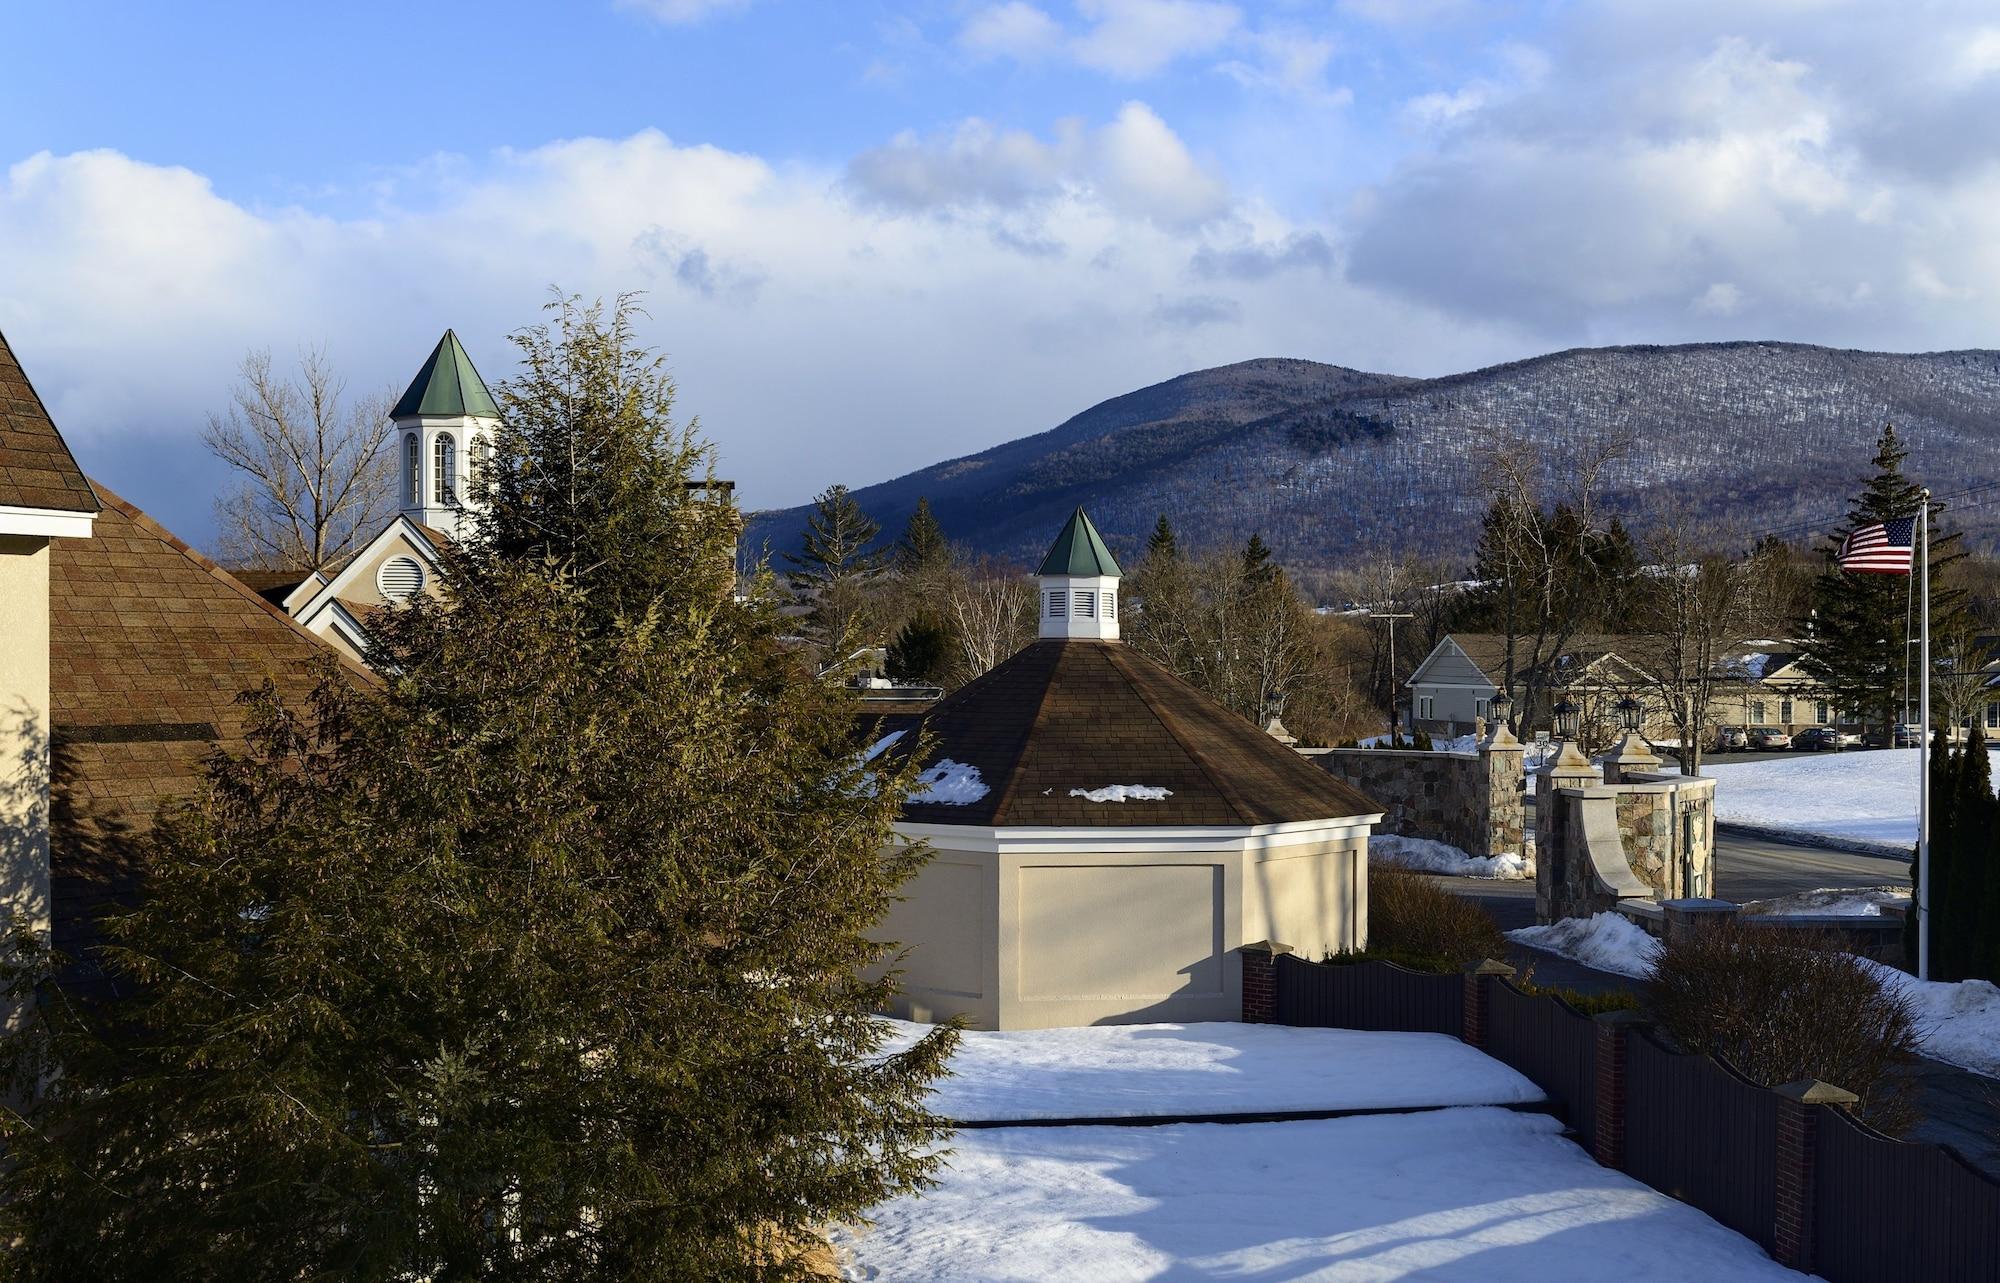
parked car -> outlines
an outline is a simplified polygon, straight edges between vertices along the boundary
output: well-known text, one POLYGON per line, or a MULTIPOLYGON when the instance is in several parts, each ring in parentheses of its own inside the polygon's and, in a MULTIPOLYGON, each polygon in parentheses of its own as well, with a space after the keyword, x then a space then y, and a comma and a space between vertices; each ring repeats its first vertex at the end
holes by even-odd
POLYGON ((1805 751, 1839 751, 1859 745, 1859 737, 1848 734, 1830 726, 1810 727, 1792 738, 1792 747, 1805 751))
POLYGON ((1720 752, 1743 751, 1749 747, 1749 734, 1744 728, 1734 727, 1724 727, 1719 730, 1714 751, 1720 752))
POLYGON ((1863 739, 1864 744, 1871 747, 1886 747, 1892 745, 1897 748, 1917 747, 1921 742, 1921 727, 1914 725, 1904 725, 1894 728, 1893 733, 1878 730, 1869 732, 1863 739))
POLYGON ((1751 730, 1749 736, 1750 748, 1757 751, 1780 751, 1789 750, 1792 746, 1791 736, 1781 727, 1764 727, 1751 730))

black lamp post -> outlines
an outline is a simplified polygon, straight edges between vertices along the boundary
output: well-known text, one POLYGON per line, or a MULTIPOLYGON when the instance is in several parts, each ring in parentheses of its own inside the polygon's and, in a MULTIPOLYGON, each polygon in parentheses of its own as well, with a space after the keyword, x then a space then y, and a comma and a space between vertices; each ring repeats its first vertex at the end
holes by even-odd
POLYGON ((1628 694, 1617 703, 1616 709, 1620 716, 1623 727, 1628 734, 1635 735, 1641 731, 1643 709, 1640 703, 1632 696, 1628 694))
POLYGON ((1574 740, 1577 732, 1577 707, 1565 698, 1556 703, 1552 710, 1557 735, 1560 740, 1574 740))
POLYGON ((1489 721, 1497 726, 1509 726, 1512 702, 1504 690, 1497 692, 1488 702, 1489 721))

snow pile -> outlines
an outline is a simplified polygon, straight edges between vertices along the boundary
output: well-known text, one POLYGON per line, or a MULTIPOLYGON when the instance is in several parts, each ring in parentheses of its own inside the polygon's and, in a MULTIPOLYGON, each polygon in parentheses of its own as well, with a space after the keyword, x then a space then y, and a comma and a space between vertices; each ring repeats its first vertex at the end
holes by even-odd
POLYGON ((953 805, 966 805, 983 798, 989 791, 978 768, 946 758, 923 770, 917 778, 917 786, 909 798, 908 802, 953 805))
POLYGON ((872 1229, 837 1232, 849 1279, 951 1281, 1087 1280, 1096 1283, 1205 1279, 1363 1281, 1424 1280, 1428 1283, 1648 1283, 1795 1283, 1803 1277, 1770 1260, 1756 1245, 1692 1208, 1597 1163, 1551 1117, 1490 1109, 1453 1109, 1435 1113, 1221 1126, 1018 1128, 960 1133, 934 1190, 872 1208, 872 1229))
MULTIPOLYGON (((1907 847, 1915 844, 1919 750, 1911 748, 1827 754, 1777 760, 1703 765, 1704 772, 1716 779, 1716 816, 1718 820, 1907 847)), ((1995 753, 1994 766, 2000 770, 2000 753, 1995 753)))
POLYGON ((1874 888, 1828 888, 1765 900, 1746 902, 1741 911, 1747 915, 1792 916, 1882 916, 1887 907, 1907 908, 1911 902, 1909 890, 1891 887, 1874 888))
POLYGON ((1507 933, 1509 937, 1523 944, 1553 952, 1598 969, 1641 979, 1649 978, 1661 948, 1661 943, 1632 921, 1615 912, 1600 912, 1588 918, 1567 918, 1552 924, 1520 928, 1507 933))
POLYGON ((1532 878, 1536 873, 1532 858, 1510 853, 1489 857, 1473 857, 1461 849, 1440 841, 1393 834, 1375 834, 1370 837, 1368 849, 1370 860, 1419 871, 1466 877, 1517 880, 1532 878))
POLYGON ((1082 798, 1093 803, 1122 803, 1129 800, 1144 801, 1160 801, 1172 796, 1172 792, 1164 787, 1145 785, 1109 785, 1088 791, 1078 788, 1069 790, 1069 796, 1082 798))
POLYGON ((2000 1079, 2000 987, 1982 979, 1953 983, 1920 981, 1904 971, 1865 959, 1859 959, 1890 992, 1903 994, 1914 1011, 1923 1054, 2000 1079))
MULTIPOLYGON (((945 1078, 934 1088, 929 1104, 936 1113, 960 1121, 1176 1116, 1287 1111, 1526 1103, 1542 1099, 1542 1092, 1516 1071, 1446 1035, 1199 1022, 1187 1025, 1120 1025, 964 1034, 945 1078)), ((884 1050, 894 1052, 912 1044, 929 1026, 889 1020, 893 1032, 884 1050)))

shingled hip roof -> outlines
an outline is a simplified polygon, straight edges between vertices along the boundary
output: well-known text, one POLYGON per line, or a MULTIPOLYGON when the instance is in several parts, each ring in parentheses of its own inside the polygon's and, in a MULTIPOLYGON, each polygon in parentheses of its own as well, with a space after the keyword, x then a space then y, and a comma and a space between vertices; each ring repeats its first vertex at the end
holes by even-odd
POLYGON ((1049 638, 1036 642, 942 701, 887 751, 893 753, 928 734, 927 768, 953 762, 961 780, 974 770, 985 793, 961 802, 906 802, 902 818, 911 823, 989 827, 1252 827, 1378 816, 1382 808, 1137 652, 1114 642, 1049 638), (1165 791, 1165 796, 1123 801, 1095 801, 1081 794, 1115 790, 1115 785, 1165 791))
POLYGON ((96 513, 101 505, 4 336, 0 334, 0 508, 19 508, 86 514, 96 513))

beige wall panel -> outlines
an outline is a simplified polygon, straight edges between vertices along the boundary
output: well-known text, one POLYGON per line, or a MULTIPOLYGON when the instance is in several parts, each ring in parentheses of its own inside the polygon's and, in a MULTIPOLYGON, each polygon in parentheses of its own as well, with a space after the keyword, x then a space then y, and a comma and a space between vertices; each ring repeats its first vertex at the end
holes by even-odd
POLYGON ((1018 995, 1022 1000, 1155 999, 1178 995, 1220 995, 1223 989, 1224 908, 1222 867, 1212 864, 1097 866, 1025 866, 1018 874, 1018 995))
POLYGON ((991 911, 986 889, 989 871, 973 864, 949 862, 942 856, 928 865, 904 887, 905 899, 893 907, 883 922, 878 935, 910 946, 904 965, 903 988, 974 999, 985 996, 984 954, 989 951, 991 911))
POLYGON ((1360 861, 1353 845, 1341 844, 1319 849, 1285 849, 1256 859, 1246 871, 1247 933, 1252 939, 1266 939, 1291 945, 1299 957, 1316 961, 1327 953, 1355 947, 1358 943, 1357 900, 1360 861))
MULTIPOLYGON (((45 935, 49 927, 49 911, 50 562, 47 539, 0 535, 0 906, 7 914, 5 922, 23 922, 45 935)), ((17 1013, 0 1010, 0 1024, 11 1025, 17 1013)))

